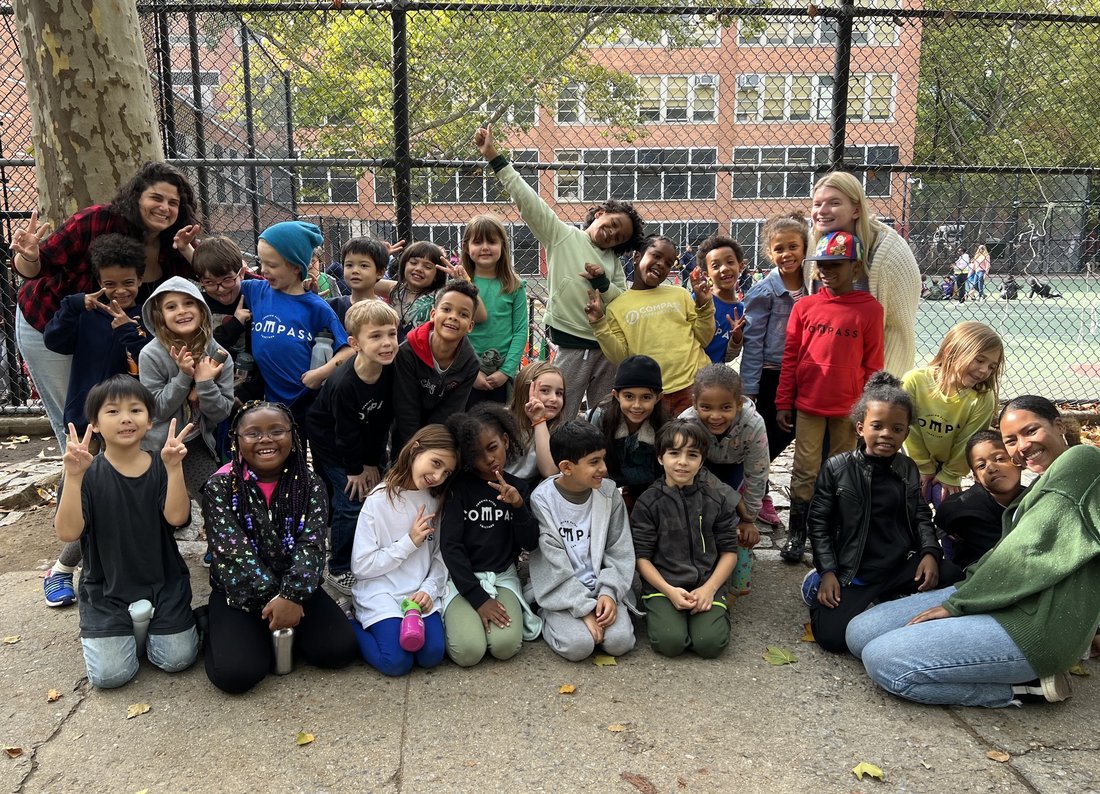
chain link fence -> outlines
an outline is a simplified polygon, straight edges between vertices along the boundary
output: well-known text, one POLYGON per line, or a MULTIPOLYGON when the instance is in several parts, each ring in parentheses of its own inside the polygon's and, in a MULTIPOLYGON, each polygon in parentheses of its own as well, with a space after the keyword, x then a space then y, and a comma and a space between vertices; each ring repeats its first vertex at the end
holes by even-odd
MULTIPOLYGON (((838 166, 858 174, 875 212, 910 241, 928 288, 917 326, 919 365, 928 361, 951 324, 973 318, 994 326, 1006 341, 1005 394, 1030 391, 1069 401, 1095 401, 1100 385, 1100 118, 1100 9, 1093 3, 869 1, 827 0, 797 9, 748 0, 744 6, 674 7, 652 3, 610 4, 451 2, 161 2, 138 6, 166 156, 189 171, 210 231, 231 235, 250 254, 259 231, 275 221, 297 217, 317 223, 325 233, 327 262, 351 236, 428 240, 456 252, 466 221, 487 210, 504 218, 516 267, 527 281, 531 303, 531 356, 543 355, 544 252, 470 142, 478 126, 488 123, 526 179, 565 221, 579 223, 589 206, 609 198, 634 201, 650 232, 664 233, 686 250, 714 232, 728 233, 743 245, 749 269, 769 268, 761 227, 773 213, 808 210, 814 178, 838 166), (966 301, 937 300, 963 252, 972 257, 980 245, 990 253, 991 269, 981 292, 971 285, 966 301)), ((3 237, 35 204, 29 123, 10 9, 0 8, 6 82, 0 87, 0 198, 3 237)), ((6 404, 21 407, 30 399, 10 334, 16 284, 9 272, 3 282, 6 404)))

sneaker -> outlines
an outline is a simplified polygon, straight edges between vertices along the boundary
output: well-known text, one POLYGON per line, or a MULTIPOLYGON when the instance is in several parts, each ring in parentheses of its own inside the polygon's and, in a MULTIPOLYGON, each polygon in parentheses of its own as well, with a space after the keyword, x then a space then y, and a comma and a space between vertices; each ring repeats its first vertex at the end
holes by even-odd
POLYGON ((210 568, 212 565, 212 554, 209 550, 204 555, 202 559, 202 564, 204 568, 210 568))
POLYGON ((780 526, 781 522, 770 495, 764 495, 758 515, 759 520, 774 527, 780 526))
POLYGON ((49 607, 59 607, 71 605, 76 601, 76 593, 74 587, 72 573, 60 573, 54 574, 50 568, 46 573, 43 583, 45 601, 49 607))
POLYGON ((806 605, 810 607, 814 606, 817 602, 817 596, 821 582, 821 574, 815 569, 811 569, 805 576, 802 582, 801 589, 801 596, 806 605))
POLYGON ((340 593, 347 596, 351 596, 353 586, 356 580, 355 576, 350 570, 342 573, 337 573, 329 572, 326 578, 329 585, 334 589, 340 593))
POLYGON ((1022 684, 1013 686, 1013 695, 1026 700, 1043 700, 1054 703, 1063 701, 1072 696, 1072 690, 1069 672, 1062 672, 1022 684))

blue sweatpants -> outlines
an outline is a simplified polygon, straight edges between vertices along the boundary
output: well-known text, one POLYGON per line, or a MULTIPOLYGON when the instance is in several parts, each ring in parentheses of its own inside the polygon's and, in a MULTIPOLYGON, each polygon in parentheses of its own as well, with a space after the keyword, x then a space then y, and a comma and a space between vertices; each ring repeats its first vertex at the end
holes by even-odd
POLYGON ((424 618, 425 630, 425 645, 416 653, 407 652, 400 647, 399 638, 401 619, 396 617, 382 620, 365 629, 355 618, 351 620, 363 659, 373 667, 388 676, 401 676, 411 672, 414 662, 423 668, 433 668, 442 661, 445 651, 444 632, 440 612, 437 610, 424 618))

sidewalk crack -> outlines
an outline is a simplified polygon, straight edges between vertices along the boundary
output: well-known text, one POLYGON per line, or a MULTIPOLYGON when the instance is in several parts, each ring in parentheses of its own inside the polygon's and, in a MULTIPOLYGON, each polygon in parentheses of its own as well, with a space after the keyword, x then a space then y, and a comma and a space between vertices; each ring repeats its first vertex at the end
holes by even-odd
POLYGON ((42 740, 33 744, 27 754, 30 762, 25 773, 13 790, 17 794, 22 794, 30 780, 38 769, 37 751, 55 738, 67 723, 76 713, 86 698, 91 689, 87 677, 81 677, 76 683, 72 690, 76 697, 70 704, 68 709, 57 722, 50 733, 42 740))

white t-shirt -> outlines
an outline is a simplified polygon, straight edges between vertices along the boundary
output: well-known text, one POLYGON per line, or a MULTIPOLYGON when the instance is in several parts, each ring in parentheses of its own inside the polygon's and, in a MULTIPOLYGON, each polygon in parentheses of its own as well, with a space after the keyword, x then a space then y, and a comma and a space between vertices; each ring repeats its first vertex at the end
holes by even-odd
POLYGON ((583 504, 574 504, 559 493, 559 498, 552 501, 552 520, 564 544, 567 556, 572 565, 575 576, 588 590, 591 594, 595 594, 598 581, 592 565, 590 542, 591 538, 591 521, 592 495, 583 504))

